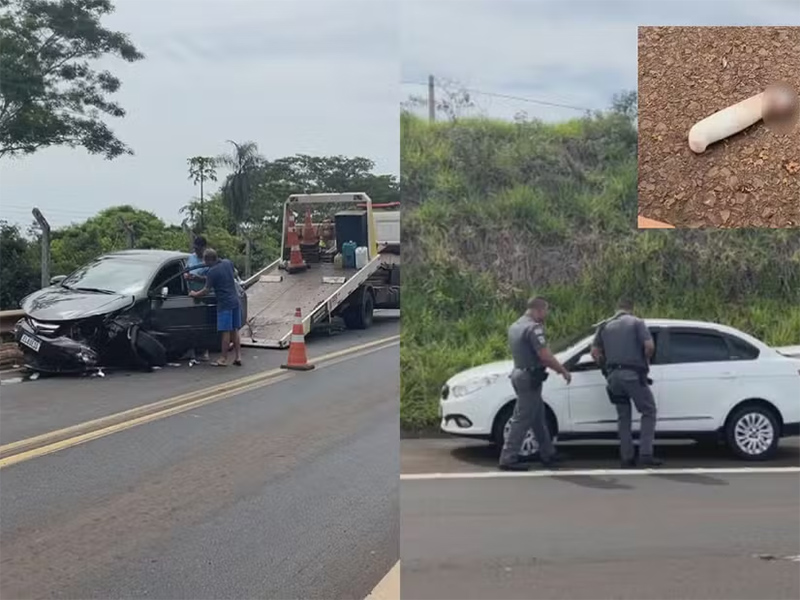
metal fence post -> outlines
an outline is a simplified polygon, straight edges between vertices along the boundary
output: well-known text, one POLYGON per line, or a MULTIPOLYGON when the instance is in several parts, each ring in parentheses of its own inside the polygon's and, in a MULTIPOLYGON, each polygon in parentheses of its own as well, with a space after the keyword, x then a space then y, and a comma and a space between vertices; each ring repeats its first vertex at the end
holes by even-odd
POLYGON ((43 288, 50 285, 50 234, 51 230, 48 222, 44 216, 38 208, 33 208, 32 213, 41 229, 42 234, 41 241, 41 287, 43 288))
POLYGON ((248 279, 251 275, 251 242, 250 233, 246 231, 245 236, 245 279, 248 279))

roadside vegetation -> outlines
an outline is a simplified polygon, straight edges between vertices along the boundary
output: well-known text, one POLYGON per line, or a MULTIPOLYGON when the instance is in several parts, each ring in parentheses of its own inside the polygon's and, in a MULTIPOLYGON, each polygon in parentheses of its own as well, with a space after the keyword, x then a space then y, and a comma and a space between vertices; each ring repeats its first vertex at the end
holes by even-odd
MULTIPOLYGON (((234 145, 230 156, 214 158, 220 190, 190 201, 182 208, 183 225, 169 224, 150 212, 129 206, 118 206, 107 208, 86 221, 54 229, 51 233, 51 275, 67 274, 98 255, 131 247, 189 251, 191 235, 202 233, 221 255, 232 260, 242 274, 246 273, 248 246, 251 268, 255 270, 278 257, 280 250, 280 227, 284 202, 291 193, 303 192, 314 193, 334 190, 367 192, 375 203, 399 202, 399 186, 394 176, 373 174, 373 162, 367 158, 295 156, 270 161, 258 154, 258 147, 250 142, 234 145)), ((0 220, 0 311, 17 308, 22 297, 40 288, 41 268, 41 232, 34 227, 25 228, 0 220)), ((196 162, 190 161, 186 171, 191 179, 196 180, 196 162)), ((178 171, 176 177, 186 176, 178 171)))
POLYGON ((636 231, 637 179, 635 93, 619 96, 609 111, 550 125, 521 118, 514 122, 455 118, 433 125, 405 110, 401 119, 401 173, 403 204, 403 319, 401 353, 401 419, 404 430, 419 430, 436 427, 438 394, 445 379, 466 368, 507 357, 506 328, 523 310, 525 299, 534 292, 549 297, 553 305, 549 322, 550 340, 569 337, 612 313, 617 298, 625 293, 636 299, 641 316, 710 320, 735 326, 775 345, 800 344, 800 230, 636 231))

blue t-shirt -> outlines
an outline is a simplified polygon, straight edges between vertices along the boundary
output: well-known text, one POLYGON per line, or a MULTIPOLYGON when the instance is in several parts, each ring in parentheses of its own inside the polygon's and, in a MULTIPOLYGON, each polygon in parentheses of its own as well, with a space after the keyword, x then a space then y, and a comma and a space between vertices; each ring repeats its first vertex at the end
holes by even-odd
POLYGON ((234 269, 233 263, 227 259, 223 259, 213 266, 209 268, 206 273, 206 286, 214 289, 217 300, 217 305, 220 310, 231 310, 239 307, 239 300, 236 289, 234 269))
MULTIPOLYGON (((189 279, 188 282, 190 291, 198 291, 204 288, 205 284, 203 280, 189 279)), ((190 268, 195 266, 204 264, 203 259, 197 256, 195 252, 189 255, 188 261, 188 265, 190 268)), ((205 276, 208 270, 207 266, 202 268, 192 269, 189 273, 193 275, 201 276, 205 276)))

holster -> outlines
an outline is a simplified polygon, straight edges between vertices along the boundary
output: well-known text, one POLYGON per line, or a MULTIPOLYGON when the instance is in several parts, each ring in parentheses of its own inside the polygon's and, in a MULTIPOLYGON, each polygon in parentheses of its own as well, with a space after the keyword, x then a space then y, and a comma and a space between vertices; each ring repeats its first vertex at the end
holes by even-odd
POLYGON ((619 404, 624 404, 629 402, 629 399, 627 395, 617 395, 612 392, 610 386, 606 386, 606 391, 609 399, 611 403, 616 405, 619 404))
POLYGON ((549 374, 545 368, 536 368, 529 371, 533 382, 538 385, 543 383, 549 376, 549 374))

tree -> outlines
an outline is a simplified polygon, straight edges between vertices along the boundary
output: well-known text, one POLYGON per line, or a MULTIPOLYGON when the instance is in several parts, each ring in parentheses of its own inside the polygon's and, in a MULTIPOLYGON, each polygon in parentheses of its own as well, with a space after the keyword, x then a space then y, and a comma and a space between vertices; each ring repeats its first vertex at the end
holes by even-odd
POLYGON ((0 254, 3 258, 0 262, 0 310, 18 309, 20 300, 27 295, 38 289, 40 280, 40 268, 38 262, 38 248, 36 244, 25 239, 21 234, 18 227, 0 220, 0 254))
POLYGON ((626 117, 632 122, 636 121, 638 117, 638 93, 635 91, 626 91, 614 95, 612 99, 611 111, 626 117))
POLYGON ((102 120, 103 115, 122 117, 126 114, 121 106, 107 97, 120 89, 121 81, 109 72, 93 70, 90 62, 110 54, 130 63, 144 58, 125 34, 103 28, 100 19, 114 11, 111 0, 0 0, 0 153, 0 157, 30 154, 42 148, 61 145, 85 148, 90 154, 103 154, 108 160, 132 152, 102 120))
POLYGON ((51 245, 52 273, 56 275, 67 274, 81 265, 102 254, 127 248, 126 232, 122 225, 123 220, 133 231, 136 248, 157 248, 177 250, 186 250, 186 239, 178 227, 178 235, 167 234, 167 229, 163 221, 151 212, 128 206, 115 206, 101 211, 95 216, 82 223, 72 225, 53 231, 51 245))
POLYGON ((262 163, 258 170, 257 183, 251 207, 252 220, 266 225, 279 224, 283 214, 283 203, 289 195, 294 193, 353 192, 366 192, 375 203, 386 203, 399 201, 400 197, 398 184, 394 175, 376 175, 372 172, 375 164, 369 159, 362 157, 296 155, 262 163))
POLYGON ((200 185, 200 202, 199 206, 200 218, 200 223, 199 230, 203 231, 205 226, 204 215, 204 181, 217 181, 216 173, 215 169, 216 163, 215 159, 211 157, 196 156, 188 159, 189 171, 189 178, 196 185, 200 185))
POLYGON ((229 155, 222 155, 216 160, 220 164, 233 170, 227 176, 222 186, 222 197, 223 203, 237 227, 237 232, 240 225, 250 218, 250 209, 254 190, 260 167, 264 164, 265 160, 258 152, 258 148, 255 142, 250 141, 239 144, 235 142, 228 140, 235 148, 229 155))

